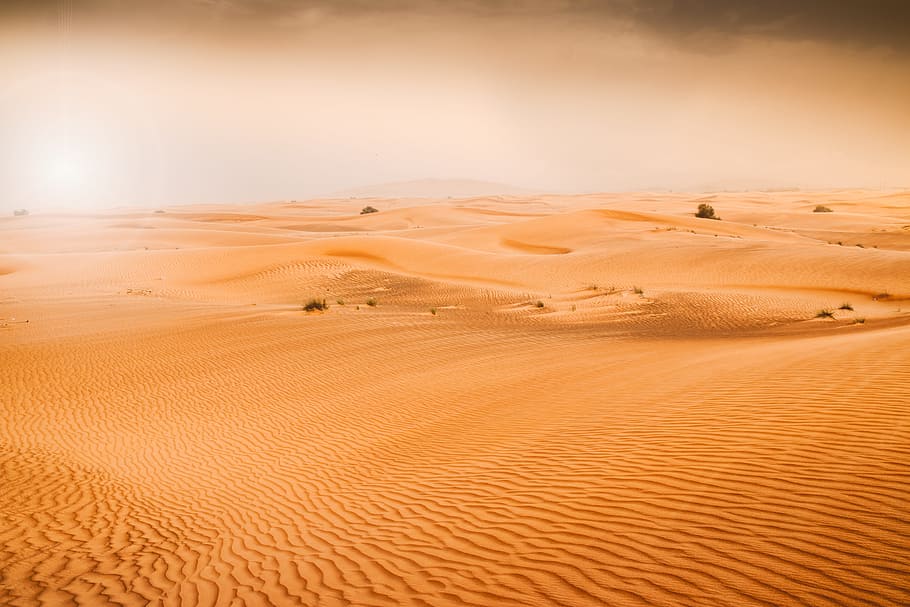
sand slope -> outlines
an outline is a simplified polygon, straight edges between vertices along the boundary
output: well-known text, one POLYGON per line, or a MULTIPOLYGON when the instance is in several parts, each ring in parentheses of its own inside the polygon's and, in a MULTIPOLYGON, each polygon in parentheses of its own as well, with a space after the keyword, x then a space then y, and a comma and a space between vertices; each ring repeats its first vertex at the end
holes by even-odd
POLYGON ((380 213, 361 217, 356 199, 80 215, 0 218, 0 605, 908 605, 910 596, 910 193, 840 192, 721 194, 708 198, 724 221, 697 220, 691 214, 702 197, 677 193, 389 202, 380 213), (312 296, 329 300, 327 313, 303 313, 300 304, 312 296), (827 204, 835 213, 813 214, 814 204, 827 204), (834 311, 834 319, 814 318, 823 307, 834 311))

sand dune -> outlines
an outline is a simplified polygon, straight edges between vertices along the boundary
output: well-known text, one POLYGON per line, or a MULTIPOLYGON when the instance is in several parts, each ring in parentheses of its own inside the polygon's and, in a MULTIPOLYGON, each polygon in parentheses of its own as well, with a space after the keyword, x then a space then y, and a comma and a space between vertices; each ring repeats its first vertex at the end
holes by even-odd
POLYGON ((479 197, 467 200, 386 201, 376 214, 360 216, 361 199, 225 207, 205 206, 73 216, 36 215, 0 218, 0 605, 908 605, 910 592, 910 193, 818 192, 479 197), (704 198, 724 221, 697 220, 691 214, 704 198), (331 304, 325 313, 303 313, 301 303, 315 296, 331 304), (834 213, 811 213, 816 203, 833 207, 834 213))

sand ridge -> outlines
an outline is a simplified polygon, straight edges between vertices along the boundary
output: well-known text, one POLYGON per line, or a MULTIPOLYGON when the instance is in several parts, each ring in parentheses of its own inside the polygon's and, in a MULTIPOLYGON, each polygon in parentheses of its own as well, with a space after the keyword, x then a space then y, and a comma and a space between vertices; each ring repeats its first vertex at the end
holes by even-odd
POLYGON ((858 191, 528 196, 371 201, 381 212, 361 216, 362 198, 227 207, 219 205, 0 218, 0 605, 907 605, 910 601, 910 219, 910 194, 858 191), (697 220, 691 213, 705 199, 724 221, 697 220), (300 307, 308 298, 326 298, 328 311, 307 314, 300 307), (833 207, 834 213, 811 213, 816 203, 833 207))

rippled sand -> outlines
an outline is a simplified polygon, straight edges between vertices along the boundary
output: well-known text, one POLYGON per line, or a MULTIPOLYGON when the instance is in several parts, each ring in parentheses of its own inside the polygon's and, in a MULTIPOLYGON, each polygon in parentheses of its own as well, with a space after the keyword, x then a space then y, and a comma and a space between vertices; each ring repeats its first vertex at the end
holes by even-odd
POLYGON ((910 193, 843 192, 728 194, 707 198, 724 221, 695 219, 698 197, 671 194, 430 200, 342 200, 232 207, 173 207, 163 212, 120 210, 82 216, 40 215, 0 218, 0 605, 19 605, 888 605, 910 605, 910 193), (323 314, 300 311, 308 298, 325 298, 331 307, 323 314), (381 213, 357 214, 368 203, 381 213), (811 213, 816 203, 835 212, 811 213), (814 318, 824 308, 835 318, 814 318))

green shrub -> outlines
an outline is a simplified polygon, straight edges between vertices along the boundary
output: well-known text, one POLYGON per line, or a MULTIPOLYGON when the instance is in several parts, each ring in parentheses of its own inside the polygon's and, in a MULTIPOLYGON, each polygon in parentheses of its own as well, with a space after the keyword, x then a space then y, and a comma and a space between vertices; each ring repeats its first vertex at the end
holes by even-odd
POLYGON ((717 216, 713 207, 705 203, 698 204, 698 209, 695 215, 696 217, 716 220, 720 220, 720 217, 717 216))

